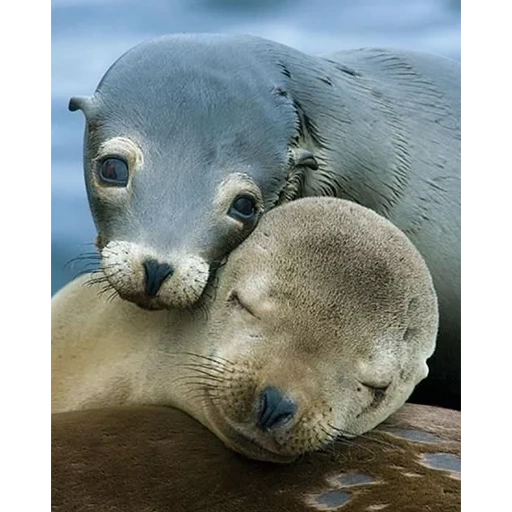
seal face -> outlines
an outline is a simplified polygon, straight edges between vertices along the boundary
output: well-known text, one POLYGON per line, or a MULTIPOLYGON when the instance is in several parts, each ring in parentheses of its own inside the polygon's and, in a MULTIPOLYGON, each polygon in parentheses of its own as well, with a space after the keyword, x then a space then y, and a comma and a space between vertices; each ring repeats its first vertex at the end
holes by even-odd
POLYGON ((72 99, 70 109, 83 109, 87 119, 85 158, 86 183, 92 212, 98 231, 98 244, 102 258, 102 265, 109 282, 122 297, 150 309, 190 306, 196 302, 206 286, 211 269, 216 267, 230 251, 252 231, 265 209, 276 203, 292 157, 289 147, 296 131, 293 101, 274 90, 281 81, 279 72, 265 73, 248 58, 244 66, 240 67, 240 53, 223 37, 192 38, 183 36, 157 39, 134 48, 117 61, 103 78, 93 98, 72 99), (128 167, 128 179, 123 187, 101 179, 102 166, 111 159, 121 159, 128 167))
POLYGON ((307 196, 337 196, 362 204, 391 220, 408 235, 427 261, 448 308, 456 302, 450 294, 457 289, 459 224, 458 197, 460 138, 457 97, 460 66, 436 57, 376 50, 348 51, 322 58, 309 56, 279 44, 249 36, 185 34, 162 37, 140 44, 123 55, 106 73, 92 97, 71 99, 70 110, 80 109, 86 114, 85 173, 89 201, 97 229, 103 269, 110 285, 123 298, 150 309, 194 306, 223 259, 252 232, 264 213, 279 204, 307 196))
POLYGON ((429 272, 420 256, 403 234, 372 211, 337 199, 309 200, 298 200, 269 212, 248 239, 232 253, 220 276, 216 297, 211 309, 209 335, 215 341, 207 358, 197 358, 197 373, 189 380, 201 383, 207 425, 230 447, 253 458, 286 462, 300 454, 321 448, 338 437, 351 438, 373 429, 406 401, 416 384, 428 375, 426 360, 433 353, 438 324, 437 303, 429 272))
POLYGON ((251 235, 234 250, 206 292, 206 316, 177 309, 147 312, 124 300, 105 301, 94 287, 84 289, 79 282, 72 283, 52 300, 52 398, 54 411, 133 404, 174 406, 190 414, 214 432, 227 446, 251 458, 287 463, 302 454, 324 447, 339 437, 352 438, 372 429, 400 407, 428 372, 426 361, 433 354, 438 324, 437 301, 428 267, 412 244, 393 224, 369 209, 336 198, 307 198, 274 208, 262 218, 251 235))

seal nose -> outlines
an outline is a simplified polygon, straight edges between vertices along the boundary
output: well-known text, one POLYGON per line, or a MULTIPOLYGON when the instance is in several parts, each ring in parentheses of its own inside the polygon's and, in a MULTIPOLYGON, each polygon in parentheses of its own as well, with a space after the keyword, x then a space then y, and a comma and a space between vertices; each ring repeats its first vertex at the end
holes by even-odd
POLYGON ((153 297, 157 294, 162 284, 166 278, 172 275, 173 271, 172 267, 165 263, 160 263, 152 258, 143 262, 143 264, 145 271, 146 281, 145 290, 147 295, 153 297))
POLYGON ((268 431, 283 425, 293 418, 297 409, 295 402, 288 397, 283 396, 280 390, 273 386, 268 386, 260 395, 260 407, 257 415, 256 426, 263 431, 268 431))

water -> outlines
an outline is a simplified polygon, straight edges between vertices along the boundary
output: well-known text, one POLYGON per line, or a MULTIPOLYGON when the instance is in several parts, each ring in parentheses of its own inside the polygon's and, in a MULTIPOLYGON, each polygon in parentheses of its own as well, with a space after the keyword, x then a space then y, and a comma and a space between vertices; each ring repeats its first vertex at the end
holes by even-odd
POLYGON ((122 53, 142 40, 167 33, 180 32, 207 32, 246 33, 268 38, 291 46, 308 53, 325 53, 346 48, 375 45, 428 51, 460 59, 460 0, 165 0, 52 0, 52 294, 77 274, 83 265, 65 266, 66 262, 81 253, 91 251, 95 233, 86 200, 82 169, 82 144, 84 121, 82 114, 68 112, 67 106, 70 96, 91 94, 105 71, 122 53))

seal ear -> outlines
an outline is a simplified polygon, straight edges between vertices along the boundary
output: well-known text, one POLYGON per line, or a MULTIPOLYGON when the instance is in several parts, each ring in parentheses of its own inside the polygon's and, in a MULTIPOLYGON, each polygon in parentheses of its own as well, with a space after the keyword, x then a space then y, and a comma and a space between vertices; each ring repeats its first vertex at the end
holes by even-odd
POLYGON ((295 166, 304 166, 309 168, 313 170, 317 170, 319 168, 318 163, 314 155, 310 152, 301 148, 297 148, 293 150, 293 158, 295 166))
POLYGON ((76 96, 71 98, 68 105, 68 109, 72 112, 78 110, 82 110, 86 115, 90 108, 91 101, 90 97, 84 96, 76 96))

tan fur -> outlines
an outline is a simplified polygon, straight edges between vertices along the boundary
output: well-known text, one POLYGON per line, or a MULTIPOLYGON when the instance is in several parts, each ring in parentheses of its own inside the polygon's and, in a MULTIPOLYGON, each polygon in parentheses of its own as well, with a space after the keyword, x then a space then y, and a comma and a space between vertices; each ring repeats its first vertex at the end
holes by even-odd
POLYGON ((186 411, 207 426, 230 447, 251 457, 285 462, 326 445, 338 436, 353 437, 372 429, 400 407, 427 373, 426 359, 433 353, 438 324, 437 301, 428 269, 417 251, 403 234, 388 221, 368 209, 340 199, 316 198, 299 200, 272 210, 262 218, 254 233, 231 254, 210 294, 216 297, 206 304, 208 314, 173 311, 146 312, 118 298, 108 302, 97 295, 99 286, 83 287, 87 277, 70 284, 55 297, 52 306, 52 402, 54 411, 132 404, 171 405, 186 411), (272 433, 257 431, 253 418, 262 389, 275 385, 299 405, 292 422, 272 433))
POLYGON ((341 512, 460 512, 460 479, 456 466, 460 461, 460 412, 407 404, 373 432, 350 442, 336 442, 324 453, 313 453, 291 465, 274 465, 250 461, 228 450, 196 421, 175 409, 158 407, 132 407, 62 413, 52 416, 52 511, 57 512, 85 511, 104 512, 241 512, 313 512, 329 510, 341 512), (437 455, 439 464, 423 464, 424 460, 437 455))

